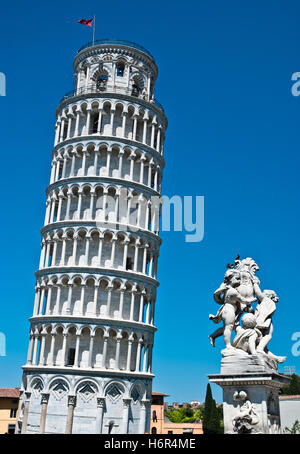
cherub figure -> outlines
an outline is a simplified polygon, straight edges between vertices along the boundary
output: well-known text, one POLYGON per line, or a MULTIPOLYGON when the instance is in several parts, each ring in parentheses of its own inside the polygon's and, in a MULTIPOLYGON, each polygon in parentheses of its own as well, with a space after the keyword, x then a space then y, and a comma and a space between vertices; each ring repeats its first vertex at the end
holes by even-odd
POLYGON ((257 352, 267 354, 271 358, 275 360, 280 363, 285 361, 286 357, 277 356, 268 351, 267 346, 271 339, 272 339, 273 331, 272 317, 276 309, 276 303, 280 300, 275 291, 271 290, 264 290, 263 292, 259 292, 256 288, 256 294, 259 301, 256 308, 255 312, 256 322, 256 328, 258 328, 262 334, 262 337, 257 347, 257 352))
POLYGON ((251 304, 257 299, 252 297, 244 297, 238 292, 237 287, 239 287, 241 283, 241 276, 240 272, 234 269, 229 269, 225 274, 224 282, 221 285, 214 293, 214 298, 217 303, 222 305, 215 316, 210 314, 208 318, 216 323, 223 321, 223 327, 218 329, 213 333, 209 337, 212 346, 215 346, 215 339, 223 335, 226 349, 233 348, 231 344, 231 333, 238 323, 240 316, 245 307, 251 308, 251 304), (242 305, 243 309, 240 309, 242 305))

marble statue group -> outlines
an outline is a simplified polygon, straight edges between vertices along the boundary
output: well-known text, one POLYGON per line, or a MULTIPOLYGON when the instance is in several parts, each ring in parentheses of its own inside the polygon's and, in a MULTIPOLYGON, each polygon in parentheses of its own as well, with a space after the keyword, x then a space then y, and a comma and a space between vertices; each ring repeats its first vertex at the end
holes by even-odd
POLYGON ((269 351, 268 346, 273 334, 273 328, 272 317, 276 309, 276 305, 279 299, 274 290, 261 290, 260 286, 260 282, 255 273, 260 269, 252 258, 246 258, 242 260, 237 255, 234 265, 227 265, 228 270, 226 271, 224 281, 214 293, 214 301, 220 305, 220 307, 216 315, 209 314, 209 319, 218 324, 223 322, 223 326, 214 331, 209 337, 212 346, 215 346, 215 339, 221 336, 224 336, 225 348, 222 352, 223 357, 230 355, 232 356, 259 355, 265 357, 270 367, 277 370, 277 364, 283 362, 287 357, 277 356, 269 351), (231 340, 233 331, 236 336, 231 340), (257 303, 254 309, 253 303, 257 303))

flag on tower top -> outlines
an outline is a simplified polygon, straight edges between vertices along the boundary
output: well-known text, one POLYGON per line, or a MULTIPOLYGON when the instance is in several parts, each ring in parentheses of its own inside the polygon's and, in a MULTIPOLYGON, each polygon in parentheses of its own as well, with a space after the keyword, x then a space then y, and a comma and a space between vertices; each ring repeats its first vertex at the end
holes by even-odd
POLYGON ((85 20, 87 19, 83 19, 76 21, 79 23, 87 26, 92 27, 92 23, 94 19, 92 18, 93 19, 85 20))

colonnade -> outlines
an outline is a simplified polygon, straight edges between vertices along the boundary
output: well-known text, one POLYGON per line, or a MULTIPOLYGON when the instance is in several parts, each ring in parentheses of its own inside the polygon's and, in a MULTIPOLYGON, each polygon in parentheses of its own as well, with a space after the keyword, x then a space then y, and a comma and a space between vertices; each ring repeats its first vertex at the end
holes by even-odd
POLYGON ((42 326, 32 326, 30 336, 27 358, 27 366, 68 367, 87 369, 98 369, 133 372, 151 373, 153 338, 152 333, 147 336, 138 332, 126 330, 110 328, 100 328, 96 326, 92 328, 87 326, 81 327, 74 325, 67 327, 46 324, 42 326))
POLYGON ((109 318, 134 322, 144 323, 150 325, 154 325, 155 290, 142 288, 134 284, 124 285, 117 281, 110 283, 102 277, 97 283, 92 276, 84 280, 77 276, 71 279, 66 275, 59 278, 55 277, 48 281, 39 280, 36 285, 33 317, 48 316, 59 316, 64 315, 93 318, 109 318))
POLYGON ((107 231, 103 233, 98 230, 91 228, 89 230, 66 228, 64 229, 52 230, 43 234, 39 269, 55 267, 93 267, 106 268, 140 273, 156 280, 159 251, 159 242, 155 240, 150 241, 146 237, 130 234, 125 234, 107 231))
POLYGON ((89 102, 83 101, 76 103, 71 103, 59 113, 56 124, 55 145, 69 139, 92 135, 115 136, 141 143, 150 147, 163 154, 164 129, 165 129, 164 121, 157 112, 150 109, 142 108, 137 104, 126 102, 117 101, 113 103, 107 100, 93 100, 89 102))
POLYGON ((118 223, 127 226, 132 226, 147 230, 152 233, 158 235, 159 231, 159 219, 162 203, 161 197, 157 196, 150 197, 132 188, 117 187, 109 185, 103 186, 96 183, 92 184, 66 184, 59 188, 55 188, 49 191, 47 199, 44 226, 50 224, 63 221, 89 221, 118 223))
POLYGON ((85 146, 80 144, 75 147, 73 146, 55 150, 51 167, 50 185, 60 180, 80 176, 94 176, 111 177, 120 179, 124 178, 129 181, 133 181, 137 183, 145 185, 157 192, 160 191, 162 176, 162 161, 141 150, 134 150, 128 147, 122 147, 115 145, 110 146, 90 144, 85 146))

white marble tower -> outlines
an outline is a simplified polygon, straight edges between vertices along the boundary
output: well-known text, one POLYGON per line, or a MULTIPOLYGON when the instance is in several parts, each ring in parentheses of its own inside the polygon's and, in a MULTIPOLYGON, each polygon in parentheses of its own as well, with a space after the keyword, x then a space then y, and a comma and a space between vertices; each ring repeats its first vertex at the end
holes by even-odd
POLYGON ((160 241, 158 234, 160 213, 159 198, 164 164, 163 147, 167 121, 162 107, 154 98, 154 87, 157 75, 157 67, 153 58, 147 50, 137 44, 125 41, 103 40, 88 45, 79 50, 74 61, 76 88, 61 100, 56 113, 57 120, 50 181, 47 191, 45 224, 41 231, 42 247, 39 269, 36 273, 36 292, 33 315, 30 319, 30 339, 27 362, 23 370, 17 429, 17 433, 143 433, 150 430, 150 404, 153 374, 151 370, 156 292, 158 284, 156 276, 160 241))

